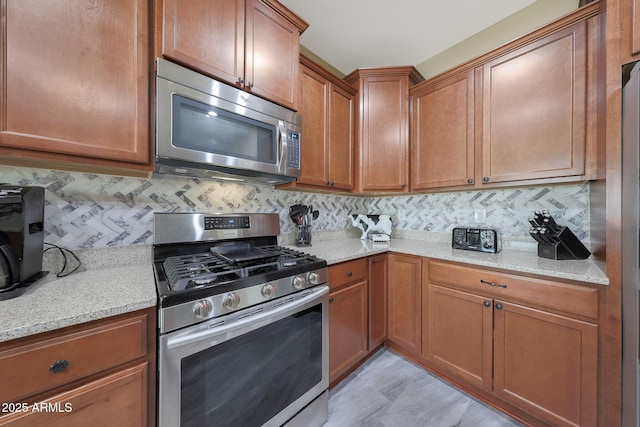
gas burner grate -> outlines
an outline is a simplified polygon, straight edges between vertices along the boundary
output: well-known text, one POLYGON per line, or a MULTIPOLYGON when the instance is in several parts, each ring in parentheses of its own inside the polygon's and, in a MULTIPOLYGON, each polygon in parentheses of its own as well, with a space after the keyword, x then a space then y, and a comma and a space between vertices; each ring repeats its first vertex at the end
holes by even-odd
POLYGON ((317 259, 306 253, 276 245, 249 248, 254 252, 228 250, 228 248, 211 248, 210 252, 168 257, 162 263, 169 287, 174 291, 178 291, 203 286, 214 286, 257 275, 274 271, 284 270, 313 262, 317 259), (253 253, 259 253, 260 257, 253 257, 253 253))
POLYGON ((183 290, 189 288, 206 285, 226 283, 230 281, 247 277, 247 271, 243 268, 234 268, 208 253, 203 253, 183 256, 169 257, 163 262, 163 266, 169 285, 172 290, 183 290))

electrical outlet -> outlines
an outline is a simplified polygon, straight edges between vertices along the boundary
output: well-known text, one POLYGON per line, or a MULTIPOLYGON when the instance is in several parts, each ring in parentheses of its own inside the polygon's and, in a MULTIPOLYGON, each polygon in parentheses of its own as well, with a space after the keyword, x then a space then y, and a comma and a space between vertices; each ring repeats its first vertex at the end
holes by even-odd
POLYGON ((474 222, 477 223, 485 223, 486 221, 486 209, 474 209, 474 222))

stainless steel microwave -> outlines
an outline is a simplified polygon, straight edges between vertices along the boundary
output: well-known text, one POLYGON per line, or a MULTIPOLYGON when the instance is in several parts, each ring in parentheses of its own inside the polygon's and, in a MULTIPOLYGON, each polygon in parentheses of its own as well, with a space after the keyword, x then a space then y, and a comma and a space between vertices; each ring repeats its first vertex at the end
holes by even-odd
POLYGON ((293 111, 163 59, 158 59, 156 81, 156 159, 155 172, 160 173, 196 177, 208 177, 227 180, 248 181, 276 184, 294 181, 301 173, 300 155, 301 147, 301 116, 293 111))

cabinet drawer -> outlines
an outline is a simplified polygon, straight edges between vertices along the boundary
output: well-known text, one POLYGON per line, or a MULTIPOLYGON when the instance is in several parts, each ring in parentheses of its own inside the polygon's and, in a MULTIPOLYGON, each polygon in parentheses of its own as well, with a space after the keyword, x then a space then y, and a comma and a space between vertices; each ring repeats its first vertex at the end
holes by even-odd
POLYGON ((366 258, 361 258, 359 259, 329 266, 329 285, 330 289, 336 289, 348 283, 365 280, 367 276, 367 262, 366 258))
POLYGON ((0 402, 14 402, 46 391, 147 355, 147 324, 148 320, 145 314, 116 321, 104 322, 85 328, 77 328, 65 334, 54 334, 41 340, 36 337, 26 340, 25 345, 15 346, 10 345, 4 350, 0 350, 0 369, 3 379, 3 385, 0 389, 0 402))
POLYGON ((58 427, 103 425, 141 427, 149 425, 146 408, 147 400, 146 388, 148 373, 148 365, 143 363, 96 380, 72 390, 62 393, 40 402, 35 403, 39 406, 34 406, 7 414, 0 414, 0 426, 21 427, 37 426, 58 427), (55 409, 53 410, 37 409, 42 407, 55 409))
POLYGON ((473 290, 492 297, 508 299, 586 317, 594 319, 598 318, 598 289, 574 285, 543 279, 537 279, 506 273, 492 271, 461 265, 430 261, 429 268, 429 281, 433 283, 448 284, 473 290))

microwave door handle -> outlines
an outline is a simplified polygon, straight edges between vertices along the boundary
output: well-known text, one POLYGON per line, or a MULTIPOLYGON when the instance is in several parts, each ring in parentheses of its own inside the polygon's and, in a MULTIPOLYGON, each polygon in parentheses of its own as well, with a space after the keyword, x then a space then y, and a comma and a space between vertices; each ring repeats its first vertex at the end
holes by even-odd
POLYGON ((285 154, 285 139, 287 136, 286 131, 286 127, 283 122, 279 122, 277 129, 278 131, 278 158, 276 167, 279 171, 286 172, 286 164, 284 164, 285 154))

